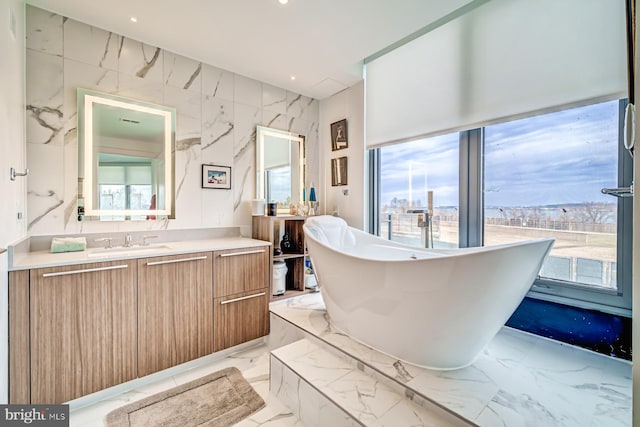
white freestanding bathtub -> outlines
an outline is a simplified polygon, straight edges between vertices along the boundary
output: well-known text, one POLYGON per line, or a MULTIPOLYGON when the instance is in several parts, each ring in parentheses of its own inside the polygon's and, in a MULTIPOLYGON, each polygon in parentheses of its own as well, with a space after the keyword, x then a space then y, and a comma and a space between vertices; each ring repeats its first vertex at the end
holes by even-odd
POLYGON ((329 216, 309 217, 304 226, 307 246, 332 325, 359 341, 406 362, 434 369, 455 369, 470 365, 517 308, 532 284, 553 244, 554 239, 540 239, 495 246, 459 249, 421 249, 395 243, 349 227, 343 219, 329 216))

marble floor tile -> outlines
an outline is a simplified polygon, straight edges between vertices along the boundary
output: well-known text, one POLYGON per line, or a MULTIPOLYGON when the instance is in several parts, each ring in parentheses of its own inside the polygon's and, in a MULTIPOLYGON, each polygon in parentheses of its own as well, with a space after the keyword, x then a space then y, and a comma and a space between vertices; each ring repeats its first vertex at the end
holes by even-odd
POLYGON ((631 363, 505 327, 497 335, 469 367, 451 371, 435 371, 402 362, 354 340, 332 327, 320 294, 311 294, 273 303, 270 308, 273 315, 296 326, 332 348, 353 357, 366 373, 370 370, 406 389, 417 398, 432 402, 482 426, 576 426, 605 425, 620 426, 631 425, 631 363))
POLYGON ((264 408, 235 425, 244 427, 257 426, 290 427, 304 427, 297 417, 269 391, 269 351, 266 345, 262 344, 219 359, 213 360, 142 386, 110 396, 86 406, 72 409, 70 413, 70 427, 104 427, 104 419, 109 412, 127 404, 231 366, 236 366, 260 396, 264 399, 266 404, 264 408))

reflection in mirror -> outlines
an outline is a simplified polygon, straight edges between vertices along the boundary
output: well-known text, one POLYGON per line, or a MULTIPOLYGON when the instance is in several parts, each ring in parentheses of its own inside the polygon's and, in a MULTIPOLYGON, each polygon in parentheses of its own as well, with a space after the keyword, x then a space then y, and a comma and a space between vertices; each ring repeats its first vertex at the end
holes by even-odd
POLYGON ((79 175, 78 218, 82 220, 90 219, 109 220, 154 219, 161 217, 174 218, 173 185, 175 129, 175 109, 78 88, 78 119, 79 175))
POLYGON ((303 200, 305 163, 304 136, 286 131, 261 126, 257 126, 257 139, 256 162, 257 179, 256 184, 256 198, 270 202, 278 202, 278 213, 288 213, 290 205, 303 200))

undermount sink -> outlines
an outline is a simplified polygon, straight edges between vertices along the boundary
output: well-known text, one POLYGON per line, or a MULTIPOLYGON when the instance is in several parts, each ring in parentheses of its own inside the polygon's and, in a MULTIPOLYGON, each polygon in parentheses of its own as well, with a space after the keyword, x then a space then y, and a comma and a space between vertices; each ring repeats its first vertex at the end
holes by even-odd
POLYGON ((109 248, 97 248, 88 250, 88 257, 103 257, 113 255, 113 256, 136 255, 156 252, 163 249, 170 249, 171 247, 165 244, 152 244, 144 246, 140 245, 126 247, 122 246, 109 248))

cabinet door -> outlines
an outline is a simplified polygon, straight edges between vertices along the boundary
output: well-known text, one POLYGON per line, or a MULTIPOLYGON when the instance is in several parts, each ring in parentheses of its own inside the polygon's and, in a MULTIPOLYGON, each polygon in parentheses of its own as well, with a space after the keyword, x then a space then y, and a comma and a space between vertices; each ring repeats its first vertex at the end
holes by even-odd
POLYGON ((268 287, 263 289, 215 299, 214 310, 215 315, 214 352, 243 343, 269 334, 269 315, 268 310, 269 296, 268 287))
POLYGON ((136 261, 117 261, 81 265, 36 269, 30 271, 31 400, 31 404, 60 403, 136 378, 136 261))
POLYGON ((138 261, 139 312, 138 329, 138 365, 139 377, 209 354, 213 351, 212 336, 213 323, 212 266, 211 253, 200 253, 142 259, 138 261))
POLYGON ((269 277, 270 251, 269 247, 255 247, 232 250, 218 251, 214 252, 214 295, 216 298, 264 288, 269 286, 269 277))

